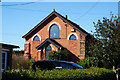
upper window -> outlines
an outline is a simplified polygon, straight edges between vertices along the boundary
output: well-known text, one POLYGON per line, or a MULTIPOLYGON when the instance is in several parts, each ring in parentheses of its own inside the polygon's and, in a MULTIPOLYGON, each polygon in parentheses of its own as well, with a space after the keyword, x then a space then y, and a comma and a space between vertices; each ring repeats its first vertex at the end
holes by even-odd
POLYGON ((73 34, 72 34, 69 39, 76 39, 76 36, 73 34))
POLYGON ((55 38, 59 37, 59 27, 55 24, 53 24, 50 28, 50 38, 55 38))
POLYGON ((33 39, 33 41, 38 40, 40 40, 38 36, 35 36, 33 39))

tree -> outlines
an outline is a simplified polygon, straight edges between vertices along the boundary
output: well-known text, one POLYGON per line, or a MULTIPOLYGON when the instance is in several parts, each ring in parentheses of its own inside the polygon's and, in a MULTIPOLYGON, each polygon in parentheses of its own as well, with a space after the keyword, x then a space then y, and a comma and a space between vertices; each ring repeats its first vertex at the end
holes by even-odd
POLYGON ((111 65, 117 67, 120 63, 120 23, 118 22, 118 18, 116 16, 112 16, 111 19, 106 18, 104 17, 102 21, 100 20, 99 19, 96 25, 94 22, 95 32, 93 33, 93 37, 95 38, 93 43, 90 44, 89 51, 87 51, 87 53, 90 57, 90 54, 92 54, 92 56, 97 56, 99 59, 107 61, 109 63, 111 63, 111 65))

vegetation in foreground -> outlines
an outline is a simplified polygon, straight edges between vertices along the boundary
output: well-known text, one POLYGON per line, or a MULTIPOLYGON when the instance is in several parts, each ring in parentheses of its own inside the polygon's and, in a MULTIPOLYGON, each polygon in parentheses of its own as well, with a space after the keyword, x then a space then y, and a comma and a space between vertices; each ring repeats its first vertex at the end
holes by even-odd
POLYGON ((44 71, 38 70, 35 72, 31 70, 25 70, 21 68, 20 67, 17 71, 15 70, 8 70, 5 72, 3 72, 2 76, 2 80, 116 80, 116 76, 114 72, 111 70, 103 68, 96 68, 92 67, 88 69, 84 69, 68 70, 55 70, 57 69, 51 70, 42 70, 44 71))

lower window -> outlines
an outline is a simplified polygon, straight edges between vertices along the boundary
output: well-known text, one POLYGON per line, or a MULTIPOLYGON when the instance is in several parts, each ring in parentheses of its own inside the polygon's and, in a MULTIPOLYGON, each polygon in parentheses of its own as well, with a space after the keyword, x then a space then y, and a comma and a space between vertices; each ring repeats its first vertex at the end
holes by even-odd
POLYGON ((7 52, 2 51, 2 73, 5 69, 6 71, 7 65, 7 52))

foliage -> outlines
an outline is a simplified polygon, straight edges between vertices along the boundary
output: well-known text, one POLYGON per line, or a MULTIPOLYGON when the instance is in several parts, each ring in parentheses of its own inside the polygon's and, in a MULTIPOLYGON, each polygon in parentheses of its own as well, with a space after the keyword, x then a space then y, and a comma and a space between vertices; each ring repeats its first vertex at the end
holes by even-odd
POLYGON ((23 54, 24 54, 24 50, 19 51, 21 50, 14 50, 13 53, 14 54, 18 55, 23 54))
POLYGON ((23 69, 28 69, 29 67, 28 59, 27 61, 22 54, 17 55, 19 54, 15 55, 17 54, 13 54, 12 57, 12 69, 17 69, 19 67, 17 66, 19 63, 19 66, 25 68, 23 69))
POLYGON ((60 51, 51 51, 48 56, 48 60, 60 60, 62 56, 60 53, 60 51))
POLYGON ((57 69, 51 70, 46 70, 40 71, 42 70, 37 70, 36 72, 29 70, 25 70, 21 68, 22 69, 15 71, 17 70, 11 70, 11 71, 9 70, 5 72, 2 73, 2 80, 116 80, 116 78, 115 73, 111 70, 103 68, 95 68, 93 67, 88 69, 84 69, 68 70, 55 70, 57 69))
POLYGON ((71 59, 70 53, 66 50, 61 50, 59 51, 51 51, 48 56, 48 60, 61 60, 70 61, 71 59))
POLYGON ((109 62, 105 60, 101 60, 102 63, 104 68, 109 69, 113 69, 112 63, 109 62))
POLYGON ((35 62, 35 58, 31 58, 29 61, 30 69, 32 69, 33 62, 35 62))
POLYGON ((99 67, 99 62, 100 62, 97 57, 87 57, 77 62, 78 64, 85 68, 95 67, 99 67))
POLYGON ((87 53, 90 57, 90 55, 92 56, 96 56, 101 60, 103 60, 110 64, 113 64, 111 65, 117 67, 119 65, 120 61, 120 23, 118 23, 118 21, 117 17, 113 16, 112 15, 111 19, 103 18, 102 22, 101 20, 98 20, 97 24, 94 23, 95 31, 93 34, 94 40, 94 42, 90 44, 89 51, 87 51, 87 53))

